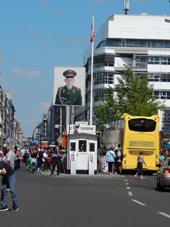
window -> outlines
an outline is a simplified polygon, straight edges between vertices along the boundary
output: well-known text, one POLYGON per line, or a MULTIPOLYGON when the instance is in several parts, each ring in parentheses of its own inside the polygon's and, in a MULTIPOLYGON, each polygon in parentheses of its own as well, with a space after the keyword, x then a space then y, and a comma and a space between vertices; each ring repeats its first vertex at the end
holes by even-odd
POLYGON ((154 80, 153 81, 155 82, 160 81, 160 76, 158 75, 154 75, 154 80))
POLYGON ((115 61, 114 57, 115 58, 113 54, 107 54, 103 55, 98 55, 94 57, 94 68, 102 67, 104 66, 108 66, 113 67, 114 65, 114 59, 115 61))
POLYGON ((168 59, 166 58, 162 58, 161 60, 161 64, 164 65, 168 64, 168 59))
POLYGON ((103 84, 114 84, 114 74, 112 73, 102 72, 98 72, 100 73, 95 73, 94 76, 94 85, 103 84))
POLYGON ((153 43, 149 42, 147 43, 149 48, 150 47, 153 46, 151 44, 153 43))
POLYGON ((94 102, 103 101, 105 100, 105 90, 103 89, 101 90, 96 90, 93 92, 94 98, 94 102))
POLYGON ((148 62, 150 64, 154 64, 154 58, 153 57, 149 57, 148 62))
POLYGON ((137 119, 132 119, 128 121, 129 126, 129 130, 141 132, 150 132, 154 131, 156 126, 156 122, 152 120, 141 118, 137 119))
POLYGON ((77 144, 72 142, 70 145, 71 149, 71 151, 75 151, 76 145, 77 144))
POLYGON ((79 152, 86 152, 87 150, 86 151, 87 147, 87 141, 85 140, 79 140, 79 152))
POLYGON ((122 40, 122 47, 125 47, 126 45, 126 41, 124 40, 122 40))
POLYGON ((126 41, 126 47, 134 47, 134 41, 126 41))
POLYGON ((159 47, 162 48, 164 47, 164 42, 159 42, 159 47))
POLYGON ((90 150, 88 151, 95 152, 95 143, 90 143, 90 150))
POLYGON ((146 47, 146 42, 142 41, 139 41, 139 47, 146 47))
POLYGON ((124 40, 118 39, 107 39, 103 41, 97 46, 97 49, 103 47, 107 46, 120 47, 136 47, 147 48, 145 47, 152 48, 170 48, 170 42, 168 41, 161 40, 157 41, 147 40, 135 40, 122 39, 124 40))

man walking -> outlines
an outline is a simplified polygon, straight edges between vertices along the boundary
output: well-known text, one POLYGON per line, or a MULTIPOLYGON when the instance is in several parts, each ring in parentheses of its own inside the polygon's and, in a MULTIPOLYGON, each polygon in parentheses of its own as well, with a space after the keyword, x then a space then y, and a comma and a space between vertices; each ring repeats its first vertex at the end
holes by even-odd
POLYGON ((60 173, 60 171, 61 157, 59 147, 60 146, 56 145, 56 148, 53 153, 53 162, 52 166, 51 173, 50 177, 53 175, 56 164, 57 164, 57 175, 61 174, 60 173))
POLYGON ((1 204, 0 211, 7 211, 9 210, 7 204, 7 185, 9 185, 10 192, 12 197, 13 204, 12 211, 14 212, 18 211, 19 208, 18 207, 16 193, 16 186, 15 173, 13 168, 8 164, 2 161, 0 161, 0 173, 3 177, 2 180, 1 197, 1 204))
POLYGON ((12 165, 10 166, 14 169, 15 158, 15 154, 12 150, 10 146, 7 145, 6 150, 7 151, 6 156, 6 163, 12 165))

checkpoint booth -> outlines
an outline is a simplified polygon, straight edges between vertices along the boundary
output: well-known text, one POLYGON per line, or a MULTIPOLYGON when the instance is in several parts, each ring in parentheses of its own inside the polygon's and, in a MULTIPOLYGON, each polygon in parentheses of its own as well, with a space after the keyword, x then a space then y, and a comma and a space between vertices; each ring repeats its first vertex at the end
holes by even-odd
POLYGON ((91 175, 93 175, 97 173, 97 143, 96 126, 94 125, 88 125, 85 121, 84 123, 79 125, 79 128, 74 125, 70 125, 70 129, 69 127, 68 130, 69 134, 65 135, 66 139, 67 155, 67 172, 71 174, 72 175, 74 175, 78 173, 85 173, 91 175))

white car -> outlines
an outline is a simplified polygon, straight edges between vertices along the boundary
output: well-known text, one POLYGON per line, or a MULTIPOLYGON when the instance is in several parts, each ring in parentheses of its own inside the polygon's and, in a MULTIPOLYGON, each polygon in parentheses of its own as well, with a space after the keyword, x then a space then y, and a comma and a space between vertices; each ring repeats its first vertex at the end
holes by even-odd
POLYGON ((157 173, 157 190, 164 190, 165 187, 170 187, 170 157, 168 157, 164 163, 163 166, 161 166, 159 165, 160 168, 157 173))

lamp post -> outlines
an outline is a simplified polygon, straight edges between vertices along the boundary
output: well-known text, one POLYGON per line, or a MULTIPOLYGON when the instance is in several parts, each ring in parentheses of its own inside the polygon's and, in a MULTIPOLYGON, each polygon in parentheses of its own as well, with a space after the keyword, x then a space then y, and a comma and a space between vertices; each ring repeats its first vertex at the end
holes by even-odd
POLYGON ((59 127, 63 127, 64 129, 64 131, 66 131, 65 128, 65 126, 56 124, 54 127, 55 128, 59 129, 59 127))
POLYGON ((113 111, 113 107, 112 107, 110 108, 109 109, 110 120, 111 122, 111 119, 113 111))

